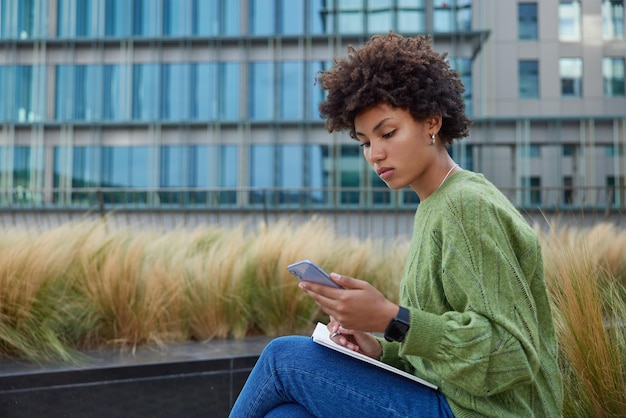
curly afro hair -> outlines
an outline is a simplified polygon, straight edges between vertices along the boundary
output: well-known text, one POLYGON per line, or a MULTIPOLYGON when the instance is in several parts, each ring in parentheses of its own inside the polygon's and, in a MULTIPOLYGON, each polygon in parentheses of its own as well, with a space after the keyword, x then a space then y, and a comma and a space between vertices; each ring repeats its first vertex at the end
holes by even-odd
POLYGON ((329 132, 349 130, 351 136, 355 138, 354 123, 355 117, 362 111, 382 103, 398 108, 408 110, 416 122, 434 115, 442 115, 442 126, 439 134, 440 140, 448 146, 455 140, 468 136, 471 122, 465 113, 465 106, 462 95, 465 89, 459 78, 459 73, 452 69, 446 59, 447 53, 439 54, 432 49, 430 39, 422 36, 407 38, 391 32, 385 35, 375 35, 365 44, 357 50, 349 44, 346 57, 335 59, 333 68, 319 73, 316 81, 328 92, 326 100, 319 107, 320 113, 326 120, 326 127, 329 132))

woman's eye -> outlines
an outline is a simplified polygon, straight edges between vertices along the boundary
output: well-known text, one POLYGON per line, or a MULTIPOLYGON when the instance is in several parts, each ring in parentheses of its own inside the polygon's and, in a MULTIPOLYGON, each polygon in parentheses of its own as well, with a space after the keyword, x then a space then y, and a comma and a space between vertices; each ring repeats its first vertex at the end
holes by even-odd
POLYGON ((369 142, 364 142, 360 144, 360 147, 365 148, 369 148, 370 144, 369 142))
POLYGON ((383 138, 388 138, 392 137, 395 131, 396 130, 393 130, 389 132, 382 135, 383 138))

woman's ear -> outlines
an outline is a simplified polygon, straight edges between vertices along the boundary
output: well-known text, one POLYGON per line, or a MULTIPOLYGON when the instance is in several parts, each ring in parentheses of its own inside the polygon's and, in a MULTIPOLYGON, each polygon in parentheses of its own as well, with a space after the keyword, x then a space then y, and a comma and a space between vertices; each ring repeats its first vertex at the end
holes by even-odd
POLYGON ((432 115, 426 118, 426 122, 429 132, 438 133, 441 129, 442 121, 442 117, 439 113, 438 115, 432 115))

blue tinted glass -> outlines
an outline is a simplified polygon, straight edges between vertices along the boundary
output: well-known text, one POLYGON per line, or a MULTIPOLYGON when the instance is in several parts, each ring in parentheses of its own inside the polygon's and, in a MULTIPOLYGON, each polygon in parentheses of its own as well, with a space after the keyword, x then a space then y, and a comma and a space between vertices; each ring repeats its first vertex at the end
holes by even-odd
POLYGON ((129 146, 111 147, 103 147, 102 159, 102 183, 104 187, 129 188, 144 188, 148 187, 149 160, 148 155, 149 148, 146 146, 139 146, 133 147, 129 146))
POLYGON ((181 120, 188 119, 190 115, 190 71, 189 64, 163 64, 162 66, 161 115, 162 119, 167 120, 181 120))
MULTIPOLYGON (((77 120, 95 120, 101 118, 101 98, 100 89, 102 85, 102 67, 95 65, 81 65, 75 66, 74 75, 74 105, 73 118, 77 120)), ((57 95, 67 94, 67 92, 60 92, 57 88, 57 95)))
POLYGON ((31 168, 30 163, 31 151, 31 147, 27 146, 16 146, 12 149, 14 153, 13 158, 13 188, 30 188, 30 180, 31 168))
POLYGON ((353 33, 362 33, 364 30, 364 13, 363 0, 337 0, 337 18, 338 30, 339 32, 348 34, 353 33))
POLYGON ((299 189, 305 186, 304 179, 304 145, 283 145, 279 147, 280 155, 280 160, 279 164, 280 170, 279 186, 286 189, 299 189))
POLYGON ((221 159, 221 165, 219 186, 225 188, 235 188, 238 184, 238 160, 237 156, 238 148, 234 145, 220 145, 221 159))
POLYGON ((191 118, 195 120, 213 120, 217 119, 217 115, 219 90, 218 87, 217 64, 213 63, 202 63, 200 64, 191 64, 190 74, 191 114, 191 118))
POLYGON ((391 29, 393 29, 391 7, 391 0, 380 0, 369 4, 367 19, 368 28, 367 29, 369 33, 383 33, 387 32, 391 29))
POLYGON ((72 169, 72 187, 76 188, 89 187, 96 187, 100 186, 100 148, 96 146, 86 146, 82 147, 74 147, 72 155, 73 160, 72 169))
POLYGON ((360 147, 353 145, 342 145, 339 165, 340 169, 340 186, 346 189, 341 191, 341 204, 358 204, 360 192, 357 189, 361 186, 360 181, 362 170, 363 158, 360 151, 360 147))
POLYGON ((534 60, 523 60, 519 62, 519 98, 535 98, 539 97, 539 74, 538 61, 534 60))
POLYGON ((73 89, 73 74, 74 66, 68 65, 58 65, 56 68, 56 80, 55 85, 56 89, 55 96, 55 119, 61 121, 70 120, 72 117, 72 97, 70 93, 73 89))
POLYGON ((133 5, 133 34, 136 36, 158 36, 157 13, 158 2, 153 0, 134 0, 133 5))
MULTIPOLYGON (((199 17, 195 15, 196 10, 194 5, 198 0, 163 0, 163 36, 184 36, 191 35, 193 32, 195 21, 199 17)), ((206 0, 199 2, 203 4, 208 2, 207 1, 206 0)))
POLYGON ((273 72, 274 64, 270 62, 258 62, 250 64, 250 80, 249 115, 252 120, 267 120, 274 118, 274 81, 273 72))
POLYGON ((604 57, 602 63, 603 73, 604 93, 605 97, 623 97, 625 94, 625 62, 624 58, 608 57, 604 57))
POLYGON ((250 0, 250 23, 251 21, 250 30, 251 34, 258 35, 269 35, 275 33, 275 23, 276 13, 274 1, 262 0, 250 0))
POLYGON ((275 145, 252 145, 250 151, 250 174, 249 181, 250 187, 257 188, 272 188, 276 185, 275 178, 275 145))
POLYGON ((219 106, 220 118, 227 120, 235 120, 239 118, 239 98, 240 94, 239 69, 239 64, 235 63, 224 63, 220 65, 220 91, 218 96, 219 100, 219 106))
POLYGON ((281 24, 280 31, 283 34, 301 34, 304 30, 304 0, 280 0, 280 20, 281 24))
POLYGON ((193 0, 192 27, 192 34, 200 36, 213 36, 219 34, 220 27, 219 0, 193 0))
POLYGON ((321 86, 313 81, 319 76, 318 72, 327 69, 333 64, 326 64, 322 62, 309 62, 309 74, 306 84, 309 92, 308 96, 310 100, 307 112, 308 116, 312 119, 320 119, 319 106, 324 98, 324 92, 321 88, 321 86))
POLYGON ((103 74, 104 78, 103 87, 103 119, 108 120, 118 120, 122 119, 122 113, 120 97, 121 89, 121 83, 120 79, 121 73, 121 67, 118 65, 105 65, 103 74))
POLYGON ((158 112, 159 68, 158 64, 137 64, 133 66, 133 119, 138 120, 154 120, 158 119, 158 112))
POLYGON ((176 145, 171 145, 167 146, 162 146, 160 151, 161 163, 159 172, 160 174, 160 187, 187 187, 188 185, 189 176, 186 168, 191 166, 189 165, 188 146, 176 145))
POLYGON ((220 4, 223 11, 220 17, 220 35, 236 35, 240 34, 239 21, 239 1, 224 0, 220 0, 220 4))
POLYGON ((77 37, 85 37, 92 36, 93 34, 91 22, 92 22, 92 0, 76 0, 76 24, 75 33, 77 37))
POLYGON ((6 66, 0 65, 0 121, 6 121, 10 119, 10 109, 12 108, 11 99, 8 93, 10 90, 9 88, 13 83, 10 82, 11 80, 14 67, 10 66, 6 66))
POLYGON ((534 3, 518 3, 518 38, 521 40, 534 40, 538 38, 537 3, 533 2, 534 3))
POLYGON ((325 29, 326 16, 328 15, 325 5, 327 2, 324 0, 308 0, 310 13, 309 18, 309 32, 313 34, 322 34, 330 32, 325 29))
POLYGON ((132 2, 125 0, 105 0, 105 36, 110 37, 126 37, 131 35, 131 23, 130 16, 132 15, 131 10, 132 2))
POLYGON ((300 62, 281 62, 281 75, 280 79, 281 85, 281 101, 280 106, 282 119, 302 119, 304 112, 304 63, 300 62))
POLYGON ((190 181, 189 186, 196 188, 204 188, 209 187, 209 167, 208 165, 210 148, 216 147, 215 146, 203 145, 193 145, 189 147, 190 181))
POLYGON ((45 113, 45 95, 46 91, 45 86, 45 68, 41 66, 20 65, 16 67, 15 80, 15 104, 14 113, 12 119, 19 122, 30 122, 43 120, 45 113))
POLYGON ((425 12, 422 10, 399 10, 397 18, 398 23, 398 31, 402 32, 413 33, 420 33, 425 31, 425 12))
POLYGON ((27 39, 38 38, 43 38, 47 36, 48 11, 49 5, 49 1, 29 0, 14 0, 16 1, 3 2, 2 15, 2 37, 9 38, 27 39))

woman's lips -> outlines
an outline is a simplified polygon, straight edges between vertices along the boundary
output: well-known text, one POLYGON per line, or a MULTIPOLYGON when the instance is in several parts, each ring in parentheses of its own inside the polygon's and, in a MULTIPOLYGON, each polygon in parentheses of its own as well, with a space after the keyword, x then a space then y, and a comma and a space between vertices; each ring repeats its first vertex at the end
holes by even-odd
POLYGON ((389 167, 384 167, 377 170, 377 173, 382 180, 386 180, 387 179, 393 175, 394 169, 389 167))

